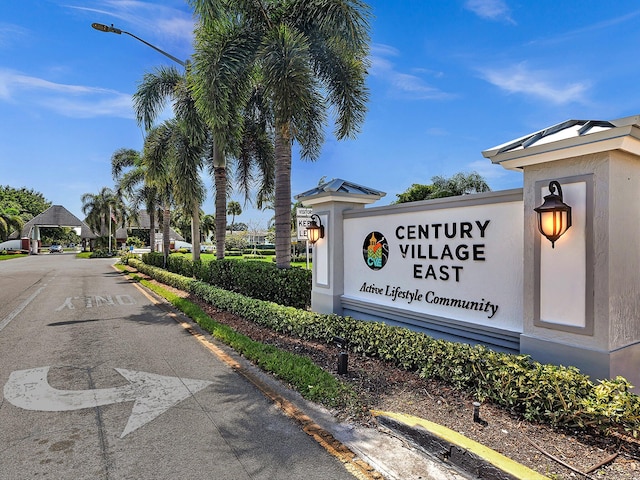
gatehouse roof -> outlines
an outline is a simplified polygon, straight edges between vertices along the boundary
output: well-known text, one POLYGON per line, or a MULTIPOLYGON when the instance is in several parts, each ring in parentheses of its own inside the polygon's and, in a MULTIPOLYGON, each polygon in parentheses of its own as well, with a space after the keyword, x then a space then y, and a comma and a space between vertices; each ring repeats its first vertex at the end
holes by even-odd
MULTIPOLYGON (((80 237, 84 239, 90 239, 98 237, 87 224, 79 219, 64 207, 60 205, 54 205, 25 223, 20 233, 20 238, 29 237, 31 230, 34 226, 45 227, 81 227, 80 237)), ((11 238, 19 238, 16 231, 11 236, 11 238)))

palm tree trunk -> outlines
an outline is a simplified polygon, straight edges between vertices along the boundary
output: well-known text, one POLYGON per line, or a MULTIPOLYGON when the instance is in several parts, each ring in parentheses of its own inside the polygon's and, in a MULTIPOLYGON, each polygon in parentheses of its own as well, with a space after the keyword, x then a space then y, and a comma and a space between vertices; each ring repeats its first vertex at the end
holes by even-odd
POLYGON ((216 259, 224 259, 225 249, 226 225, 226 202, 227 184, 226 167, 223 155, 216 145, 214 148, 214 181, 216 193, 215 198, 215 223, 216 229, 215 233, 216 241, 216 259))
POLYGON ((276 266, 279 268, 289 268, 291 260, 291 157, 291 142, 288 133, 288 126, 276 129, 275 146, 275 224, 276 238, 275 242, 276 252, 276 266))
POLYGON ((165 202, 163 210, 163 260, 165 269, 167 266, 170 247, 170 208, 168 202, 165 202))
POLYGON ((149 224, 150 228, 149 232, 150 244, 150 248, 151 252, 155 252, 155 206, 156 205, 152 204, 147 212, 149 215, 149 224))
POLYGON ((191 227, 192 243, 192 258, 194 262, 200 259, 200 207, 196 203, 193 207, 191 227))

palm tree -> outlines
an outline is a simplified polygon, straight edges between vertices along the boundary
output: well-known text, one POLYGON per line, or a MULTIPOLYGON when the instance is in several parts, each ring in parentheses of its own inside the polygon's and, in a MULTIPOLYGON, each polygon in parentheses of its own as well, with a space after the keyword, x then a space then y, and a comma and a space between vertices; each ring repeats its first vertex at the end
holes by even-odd
POLYGON ((185 212, 190 212, 191 218, 191 232, 192 254, 193 260, 199 260, 200 256, 200 207, 204 200, 206 191, 200 175, 203 164, 204 152, 204 144, 192 141, 188 135, 188 128, 184 122, 174 121, 169 124, 169 128, 173 129, 173 150, 172 175, 174 179, 174 194, 176 202, 185 212))
POLYGON ((123 222, 127 214, 126 207, 119 196, 110 188, 103 187, 98 194, 86 193, 81 196, 82 210, 86 217, 86 222, 94 231, 98 232, 100 236, 104 237, 109 234, 109 224, 112 223, 118 224, 123 222))
MULTIPOLYGON (((187 204, 192 214, 192 238, 194 242, 192 253, 194 261, 200 257, 199 240, 199 218, 200 204, 194 207, 193 202, 201 202, 204 196, 202 183, 198 176, 202 166, 203 146, 207 140, 208 134, 206 125, 197 113, 192 99, 186 87, 186 77, 173 67, 160 67, 155 72, 145 74, 134 96, 134 106, 139 124, 150 130, 168 99, 172 99, 174 108, 178 121, 170 125, 166 124, 162 127, 163 133, 156 132, 156 146, 160 155, 167 155, 169 148, 173 150, 174 160, 178 162, 186 161, 185 165, 173 165, 181 170, 176 173, 187 175, 175 179, 181 181, 173 185, 178 189, 175 193, 180 199, 180 203, 187 204), (181 135, 178 136, 168 131, 181 129, 181 135), (187 184, 194 176, 198 177, 195 183, 187 184), (182 143, 179 148, 173 148, 178 143, 182 143), (198 158, 193 157, 194 153, 199 154, 198 158), (197 197, 187 198, 191 195, 197 195, 197 197), (168 144, 174 142, 173 146, 168 144)), ((165 208, 165 216, 169 215, 165 208)))
POLYGON ((240 203, 236 201, 231 201, 228 203, 227 210, 227 214, 232 216, 231 229, 232 233, 233 232, 235 223, 235 216, 238 215, 238 216, 242 214, 242 209, 240 203))
MULTIPOLYGON (((164 67, 145 75, 134 96, 134 103, 138 120, 146 129, 150 128, 168 99, 172 99, 174 110, 183 127, 185 136, 195 149, 203 148, 202 154, 214 179, 217 258, 223 258, 225 249, 226 213, 226 203, 229 187, 227 171, 227 160, 232 149, 223 150, 210 127, 206 124, 196 108, 193 97, 188 88, 186 75, 182 75, 174 68, 164 67)), ((253 127, 247 130, 247 135, 237 140, 233 151, 238 161, 238 180, 247 199, 252 186, 252 172, 255 167, 259 170, 262 182, 260 186, 259 195, 268 194, 273 183, 273 156, 269 141, 265 133, 266 126, 258 114, 246 122, 253 127)), ((194 208, 194 219, 192 237, 199 243, 199 224, 196 214, 199 210, 194 208)), ((194 244, 193 253, 195 258, 199 258, 199 246, 194 244)), ((184 165, 185 170, 192 171, 193 165, 184 165)), ((253 94, 254 104, 259 98, 258 94, 253 94)), ((188 187, 183 193, 188 194, 188 187)))
POLYGON ((206 240, 211 234, 215 233, 215 217, 209 214, 205 214, 207 215, 202 216, 201 223, 200 228, 201 226, 202 241, 206 240))
POLYGON ((290 222, 292 141, 300 143, 302 159, 317 159, 323 139, 323 129, 328 107, 332 106, 336 114, 336 137, 341 139, 353 136, 364 119, 368 94, 365 82, 367 64, 369 7, 360 0, 288 0, 227 2, 222 0, 189 0, 201 20, 197 26, 193 70, 195 84, 193 91, 198 106, 209 123, 216 126, 220 139, 233 138, 242 126, 238 120, 241 107, 247 104, 249 93, 257 80, 264 90, 265 104, 270 104, 275 138, 275 193, 276 265, 281 268, 290 267, 290 222))
POLYGON ((0 211, 0 241, 5 241, 13 231, 22 229, 23 223, 22 218, 21 218, 17 209, 9 208, 0 211))
POLYGON ((157 188, 147 181, 147 166, 144 162, 140 153, 132 149, 122 148, 113 153, 111 160, 113 178, 116 183, 116 192, 125 197, 130 201, 132 208, 131 214, 135 219, 138 215, 140 205, 144 205, 150 220, 149 230, 150 244, 151 251, 155 251, 155 220, 156 216, 155 211, 159 201, 157 188))

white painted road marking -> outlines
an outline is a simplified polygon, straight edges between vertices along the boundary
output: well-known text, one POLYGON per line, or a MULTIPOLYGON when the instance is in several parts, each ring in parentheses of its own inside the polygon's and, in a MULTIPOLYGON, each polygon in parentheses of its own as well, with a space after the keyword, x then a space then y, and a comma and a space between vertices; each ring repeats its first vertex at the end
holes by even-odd
POLYGON ((73 310, 75 309, 74 300, 79 300, 83 307, 88 308, 93 308, 94 304, 96 307, 107 306, 130 306, 136 303, 134 299, 130 295, 124 294, 126 295, 115 295, 115 301, 113 295, 105 295, 103 296, 97 295, 82 297, 78 296, 72 297, 66 297, 66 298, 63 304, 55 309, 56 312, 66 309, 73 310))
POLYGON ((29 297, 12 312, 0 322, 0 331, 5 327, 25 308, 33 301, 36 297, 47 285, 39 288, 29 297))
POLYGON ((48 383, 47 377, 50 366, 12 372, 4 388, 4 396, 7 401, 20 408, 38 411, 68 411, 101 406, 115 403, 135 401, 129 420, 120 438, 124 438, 128 434, 156 418, 170 408, 213 383, 209 381, 166 376, 118 368, 114 369, 129 381, 129 385, 103 389, 77 390, 59 390, 51 387, 48 383))

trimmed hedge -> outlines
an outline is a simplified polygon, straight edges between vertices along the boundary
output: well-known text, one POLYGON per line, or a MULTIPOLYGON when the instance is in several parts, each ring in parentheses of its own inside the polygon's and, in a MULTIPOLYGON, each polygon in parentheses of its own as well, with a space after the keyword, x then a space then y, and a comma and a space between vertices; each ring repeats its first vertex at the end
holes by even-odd
MULTIPOLYGON (((310 308, 311 299, 312 275, 310 271, 299 268, 280 269, 268 262, 256 261, 216 260, 208 262, 194 261, 187 257, 176 255, 169 255, 167 263, 167 270, 187 277, 192 277, 220 288, 254 298, 262 300, 269 300, 280 304, 302 309, 310 308)), ((161 268, 164 260, 161 253, 153 252, 142 255, 142 262, 161 268)))
POLYGON ((331 343, 337 335, 347 340, 351 351, 383 359, 408 370, 417 371, 422 377, 442 380, 459 389, 469 392, 481 401, 490 401, 504 407, 528 420, 542 422, 557 426, 587 428, 596 427, 604 431, 622 429, 636 437, 640 434, 640 397, 630 392, 630 384, 623 378, 593 382, 576 368, 541 364, 533 361, 527 355, 516 355, 494 352, 485 347, 438 340, 421 333, 380 323, 361 321, 348 317, 320 314, 245 297, 191 278, 186 278, 146 265, 136 260, 129 260, 129 264, 161 282, 190 292, 220 309, 226 310, 273 330, 307 339, 331 343))

